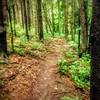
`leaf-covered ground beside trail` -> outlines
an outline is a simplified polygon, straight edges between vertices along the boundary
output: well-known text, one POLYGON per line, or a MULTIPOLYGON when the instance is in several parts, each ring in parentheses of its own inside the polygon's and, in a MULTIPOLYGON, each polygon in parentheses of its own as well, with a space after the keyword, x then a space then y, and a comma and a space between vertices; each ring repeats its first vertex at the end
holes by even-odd
POLYGON ((66 45, 66 41, 62 39, 56 39, 52 40, 48 45, 48 49, 50 49, 49 52, 42 53, 40 57, 33 57, 28 55, 24 56, 20 56, 16 54, 12 54, 9 59, 13 62, 15 62, 16 63, 2 65, 1 63, 0 68, 0 70, 2 73, 0 78, 3 80, 6 80, 5 86, 0 87, 0 91, 2 91, 2 93, 0 95, 1 100, 59 100, 64 96, 73 96, 82 97, 82 100, 89 100, 89 91, 76 87, 74 83, 70 78, 69 76, 65 75, 66 76, 61 76, 58 72, 58 66, 57 64, 59 59, 62 58, 63 54, 62 50, 67 50, 69 49, 67 43, 66 45))

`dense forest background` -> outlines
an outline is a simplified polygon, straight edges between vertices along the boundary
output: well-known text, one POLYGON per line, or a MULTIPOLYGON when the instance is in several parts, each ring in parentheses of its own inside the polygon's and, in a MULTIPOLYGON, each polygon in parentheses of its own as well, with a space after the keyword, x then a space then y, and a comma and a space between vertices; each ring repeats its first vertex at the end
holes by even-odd
POLYGON ((19 47, 17 47, 19 43, 16 42, 18 42, 22 43, 23 42, 31 41, 36 39, 41 40, 53 37, 65 37, 66 41, 67 40, 73 41, 78 44, 78 51, 82 53, 83 52, 88 48, 89 44, 90 26, 91 22, 92 10, 92 0, 89 1, 85 0, 80 1, 78 0, 68 0, 70 1, 58 0, 47 1, 43 0, 20 0, 14 1, 16 0, 7 0, 7 11, 9 12, 5 12, 7 16, 7 27, 6 25, 7 31, 7 40, 12 42, 9 42, 8 45, 8 49, 13 52, 19 47))

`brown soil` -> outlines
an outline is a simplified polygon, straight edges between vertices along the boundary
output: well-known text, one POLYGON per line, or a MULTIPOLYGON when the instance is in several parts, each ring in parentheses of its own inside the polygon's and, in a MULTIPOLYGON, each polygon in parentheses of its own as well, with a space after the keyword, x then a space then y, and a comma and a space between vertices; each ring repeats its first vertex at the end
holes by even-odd
POLYGON ((11 55, 11 57, 12 61, 16 61, 18 63, 14 64, 2 65, 1 67, 5 68, 5 74, 3 75, 3 79, 7 80, 7 83, 4 89, 4 90, 7 95, 8 100, 60 100, 61 98, 62 97, 66 95, 67 96, 76 96, 80 97, 80 95, 83 99, 81 100, 89 100, 89 94, 87 91, 77 88, 73 82, 67 75, 65 76, 60 76, 60 74, 58 72, 57 63, 58 61, 62 56, 61 50, 63 49, 67 49, 67 46, 65 41, 59 40, 60 41, 55 40, 57 41, 52 41, 54 42, 49 45, 52 45, 50 49, 51 49, 51 52, 48 53, 41 57, 41 59, 39 58, 34 58, 29 56, 21 57, 15 54, 11 55))

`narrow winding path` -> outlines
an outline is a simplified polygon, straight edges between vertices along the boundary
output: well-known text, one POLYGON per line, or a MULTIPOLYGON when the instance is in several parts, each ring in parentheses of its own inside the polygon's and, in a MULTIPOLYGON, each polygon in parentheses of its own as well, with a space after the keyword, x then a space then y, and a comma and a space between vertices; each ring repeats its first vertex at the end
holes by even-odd
POLYGON ((56 80, 57 76, 56 78, 57 74, 57 63, 60 58, 61 55, 60 52, 56 52, 54 49, 55 52, 53 52, 47 55, 45 59, 42 61, 40 61, 40 66, 39 64, 40 68, 40 74, 38 78, 38 83, 34 89, 33 90, 33 95, 32 93, 34 100, 53 100, 53 97, 58 89, 57 83, 56 85, 57 79, 56 80))
MULTIPOLYGON (((20 66, 18 65, 14 65, 5 75, 7 79, 8 77, 10 81, 9 82, 7 85, 5 90, 8 94, 9 100, 60 100, 61 98, 62 97, 66 95, 67 96, 71 96, 69 95, 76 96, 83 96, 84 93, 83 93, 76 89, 75 85, 74 84, 68 76, 60 76, 59 72, 58 74, 58 69, 57 64, 58 60, 62 57, 62 53, 61 50, 63 49, 67 49, 67 46, 65 41, 62 45, 62 43, 60 43, 58 42, 53 45, 52 52, 51 51, 48 55, 47 53, 43 59, 36 59, 28 57, 19 58, 20 62, 20 66), (8 75, 9 71, 11 72, 10 75, 8 75), (12 76, 16 76, 12 79, 11 78, 12 76), (20 68, 20 72, 19 70, 20 68)), ((87 97, 86 99, 82 99, 84 100, 88 100, 87 97)))

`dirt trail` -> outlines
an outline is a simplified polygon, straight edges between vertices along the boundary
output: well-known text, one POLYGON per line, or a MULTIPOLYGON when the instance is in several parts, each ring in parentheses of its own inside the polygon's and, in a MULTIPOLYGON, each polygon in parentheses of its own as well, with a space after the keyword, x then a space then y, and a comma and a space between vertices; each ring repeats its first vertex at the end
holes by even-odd
MULTIPOLYGON (((82 92, 75 87, 74 84, 68 76, 60 76, 57 69, 57 64, 58 60, 62 57, 62 53, 61 52, 62 48, 65 49, 67 49, 67 46, 65 42, 63 44, 58 42, 56 43, 54 43, 52 47, 52 53, 51 51, 48 55, 47 53, 43 59, 36 59, 28 57, 18 57, 13 57, 18 59, 17 60, 20 60, 20 67, 19 64, 14 65, 5 73, 5 77, 7 78, 9 82, 6 87, 5 90, 7 92, 9 99, 10 100, 60 100, 60 98, 66 95, 67 96, 71 96, 69 95, 76 96, 85 96, 84 92, 82 92)), ((82 100, 90 100, 86 98, 82 100)))
MULTIPOLYGON (((56 45, 54 49, 54 52, 51 53, 47 55, 45 59, 43 60, 45 61, 40 61, 40 74, 38 79, 38 83, 35 88, 34 87, 32 92, 33 92, 32 96, 33 94, 32 100, 57 100, 53 97, 55 96, 59 94, 59 92, 61 92, 59 89, 57 81, 59 81, 57 78, 57 63, 60 58, 61 58, 61 54, 59 50, 63 47, 59 48, 56 47, 59 45, 56 45), (58 90, 58 94, 57 93, 58 90)), ((61 91, 64 92, 66 91, 61 91)))

